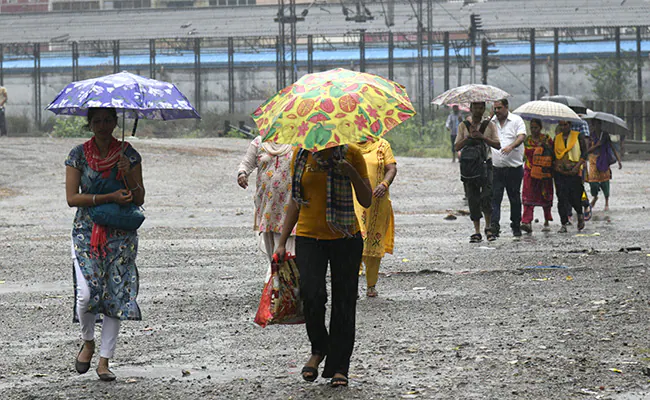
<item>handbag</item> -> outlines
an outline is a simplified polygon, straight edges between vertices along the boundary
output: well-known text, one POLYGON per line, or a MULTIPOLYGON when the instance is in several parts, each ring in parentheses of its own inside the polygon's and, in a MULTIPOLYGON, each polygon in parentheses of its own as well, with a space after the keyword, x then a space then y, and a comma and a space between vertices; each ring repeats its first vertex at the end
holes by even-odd
MULTIPOLYGON (((138 229, 144 221, 145 217, 140 207, 132 203, 122 205, 115 203, 106 203, 89 208, 89 214, 94 223, 113 228, 128 231, 133 231, 138 229)), ((117 169, 115 166, 111 171, 109 178, 100 178, 94 181, 89 190, 89 194, 108 194, 121 189, 126 189, 124 183, 116 179, 117 175, 117 169)))
POLYGON ((295 261, 295 255, 286 254, 284 262, 280 263, 274 253, 271 265, 271 275, 264 287, 254 322, 263 327, 272 324, 299 324, 305 322, 304 315, 303 304, 300 298, 300 292, 299 271, 295 261))

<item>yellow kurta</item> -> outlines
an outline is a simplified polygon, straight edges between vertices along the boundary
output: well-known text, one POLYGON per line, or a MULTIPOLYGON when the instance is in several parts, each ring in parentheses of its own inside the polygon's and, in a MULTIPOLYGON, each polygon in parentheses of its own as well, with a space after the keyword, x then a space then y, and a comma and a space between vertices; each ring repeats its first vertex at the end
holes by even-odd
MULTIPOLYGON (((371 206, 367 209, 363 208, 355 199, 355 210, 364 241, 364 247, 363 256, 368 257, 383 257, 385 253, 393 254, 394 240, 394 216, 389 194, 387 189, 386 195, 380 198, 373 197, 371 206)), ((380 138, 378 141, 359 145, 367 166, 370 183, 373 191, 385 177, 385 166, 396 163, 389 142, 380 138)))

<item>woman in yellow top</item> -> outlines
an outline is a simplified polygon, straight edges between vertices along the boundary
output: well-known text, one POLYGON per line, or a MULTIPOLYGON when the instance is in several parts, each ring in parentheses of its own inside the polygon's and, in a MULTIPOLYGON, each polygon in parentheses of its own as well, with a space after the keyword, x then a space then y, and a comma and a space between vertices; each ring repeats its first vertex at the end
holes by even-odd
POLYGON ((581 230, 585 227, 585 222, 582 205, 582 194, 584 190, 581 174, 581 169, 587 156, 587 147, 584 134, 571 130, 571 123, 567 121, 559 121, 560 132, 556 134, 554 141, 555 160, 553 164, 554 168, 554 179, 558 201, 558 212, 560 216, 562 225, 558 233, 567 233, 568 218, 571 207, 576 212, 578 219, 577 230, 581 230))
POLYGON ((285 255, 286 242, 296 224, 296 261, 300 274, 300 291, 304 309, 307 333, 311 344, 311 356, 302 370, 302 378, 307 381, 314 381, 318 375, 318 366, 325 359, 325 366, 321 376, 331 379, 330 386, 347 386, 350 360, 354 346, 356 303, 358 284, 358 269, 362 258, 363 242, 354 210, 353 187, 358 202, 364 207, 371 206, 372 196, 365 160, 356 145, 343 145, 314 153, 301 149, 295 151, 292 160, 292 194, 281 236, 275 254, 282 260, 285 255), (328 262, 331 270, 331 288, 332 306, 329 333, 325 324, 325 312, 327 300, 326 277, 328 262))
POLYGON ((381 260, 386 253, 392 254, 394 243, 394 216, 388 189, 395 177, 397 172, 396 162, 389 142, 384 139, 374 141, 359 142, 358 146, 365 160, 368 170, 369 180, 373 189, 373 197, 371 206, 366 209, 355 201, 355 210, 357 218, 361 226, 361 232, 364 240, 363 261, 366 269, 367 297, 376 297, 378 293, 375 287, 378 280, 378 273, 381 260))

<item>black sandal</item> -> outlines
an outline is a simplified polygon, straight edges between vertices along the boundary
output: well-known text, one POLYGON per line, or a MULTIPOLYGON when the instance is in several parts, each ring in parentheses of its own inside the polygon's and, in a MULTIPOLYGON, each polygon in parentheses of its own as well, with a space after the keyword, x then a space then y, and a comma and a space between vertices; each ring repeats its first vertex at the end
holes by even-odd
POLYGON ((318 376, 318 372, 317 368, 312 367, 308 366, 304 366, 301 372, 302 378, 306 381, 310 382, 314 382, 316 380, 318 376), (308 374, 310 375, 305 375, 308 374))
POLYGON ((497 235, 492 232, 491 229, 485 229, 485 232, 487 240, 491 242, 491 241, 495 241, 497 239, 497 235))
POLYGON ((479 233, 475 233, 470 236, 470 243, 478 243, 482 241, 482 235, 479 233))
POLYGON ((331 379, 329 383, 330 387, 336 388, 337 387, 347 387, 349 382, 347 377, 335 377, 331 379))

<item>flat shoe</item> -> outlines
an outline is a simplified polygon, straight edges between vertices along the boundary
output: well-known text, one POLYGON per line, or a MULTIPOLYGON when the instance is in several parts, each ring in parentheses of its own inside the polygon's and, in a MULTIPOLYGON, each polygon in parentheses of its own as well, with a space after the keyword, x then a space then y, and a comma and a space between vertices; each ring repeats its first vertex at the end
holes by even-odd
POLYGON ((111 371, 109 371, 106 373, 101 374, 99 373, 99 369, 96 369, 96 372, 98 376, 101 381, 107 381, 105 382, 113 381, 117 378, 116 377, 111 371))
POLYGON ((83 350, 85 345, 85 341, 81 347, 76 359, 75 360, 75 367, 76 371, 80 374, 84 374, 89 370, 91 362, 90 361, 86 362, 82 362, 78 360, 79 356, 83 350))

